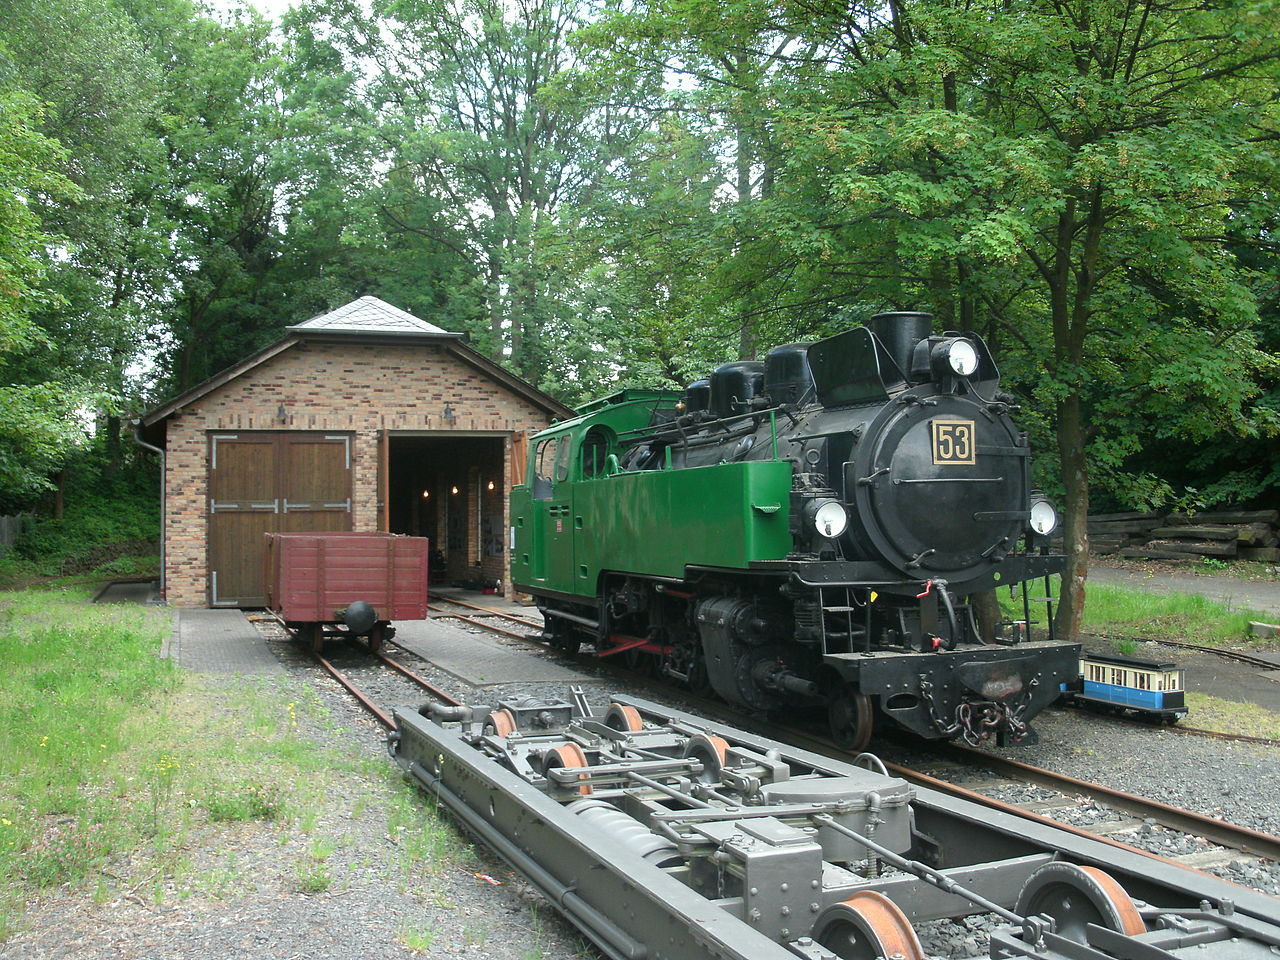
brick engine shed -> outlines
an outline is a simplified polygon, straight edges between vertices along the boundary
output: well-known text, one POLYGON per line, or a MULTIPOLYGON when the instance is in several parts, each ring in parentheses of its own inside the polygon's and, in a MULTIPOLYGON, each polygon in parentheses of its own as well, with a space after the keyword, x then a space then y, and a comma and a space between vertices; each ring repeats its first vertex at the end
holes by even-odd
POLYGON ((385 531, 429 537, 435 559, 433 579, 501 581, 508 590, 508 491, 522 479, 528 436, 572 411, 466 345, 461 338, 373 297, 365 297, 288 329, 281 340, 145 414, 139 423, 141 440, 164 451, 163 560, 167 600, 177 607, 253 607, 264 605, 263 565, 265 532, 385 531))

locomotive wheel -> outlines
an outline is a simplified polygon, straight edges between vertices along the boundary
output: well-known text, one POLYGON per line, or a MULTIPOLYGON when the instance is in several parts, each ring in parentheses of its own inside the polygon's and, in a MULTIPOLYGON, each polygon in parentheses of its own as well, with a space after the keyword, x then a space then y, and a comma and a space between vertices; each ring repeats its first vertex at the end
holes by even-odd
MULTIPOLYGON (((542 767, 544 775, 555 768, 587 768, 588 764, 585 754, 579 745, 574 742, 568 742, 547 752, 544 757, 542 767)), ((589 783, 584 782, 578 788, 578 793, 584 796, 592 794, 593 789, 589 783)), ((578 779, 586 782, 590 776, 584 772, 578 779)))
POLYGON ((904 960, 922 960, 924 954, 918 939, 906 916, 891 900, 876 891, 861 891, 841 903, 830 906, 819 915, 814 927, 813 937, 816 942, 834 953, 842 960, 874 960, 881 957, 900 957, 904 960))
POLYGON ((695 694, 702 697, 710 696, 712 692, 710 681, 705 665, 702 660, 698 659, 689 667, 687 684, 688 688, 695 694))
POLYGON ((516 722, 511 712, 504 708, 492 713, 489 718, 489 723, 493 728, 495 735, 501 738, 507 737, 517 729, 516 722))
POLYGON ((853 691, 846 687, 833 694, 828 705, 828 716, 833 738, 842 749, 852 752, 859 752, 865 749, 871 738, 874 712, 869 696, 853 691))
POLYGON ((622 732, 637 732, 643 729, 643 721, 637 709, 628 705, 612 703, 605 714, 604 722, 609 728, 622 732))
POLYGON ((1044 915, 1054 920, 1056 934, 1079 943, 1087 943, 1087 924, 1094 924, 1131 936, 1146 932, 1146 927, 1134 902, 1114 878, 1103 870, 1090 866, 1081 866, 1065 862, 1055 862, 1043 866, 1029 877, 1019 895, 1015 912, 1023 916, 1044 915))
POLYGON ((697 778, 699 782, 707 784, 718 784, 721 779, 721 773, 726 763, 728 744, 722 737, 706 734, 697 734, 686 742, 683 757, 697 760, 703 764, 703 771, 697 778))

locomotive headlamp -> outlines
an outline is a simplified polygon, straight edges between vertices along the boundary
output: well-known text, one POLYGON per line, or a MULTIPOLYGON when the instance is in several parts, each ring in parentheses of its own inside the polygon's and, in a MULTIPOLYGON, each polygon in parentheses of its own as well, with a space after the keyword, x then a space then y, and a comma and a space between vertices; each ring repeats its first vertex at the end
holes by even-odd
POLYGON ((1058 524, 1058 515, 1056 509, 1050 501, 1043 499, 1032 502, 1030 510, 1029 524, 1031 531, 1040 536, 1048 536, 1055 530, 1058 524))
POLYGON ((977 349, 969 340, 957 338, 943 341, 933 348, 932 359, 934 368, 938 373, 964 377, 972 376, 978 370, 979 360, 977 349))
POLYGON ((805 513, 820 536, 830 539, 838 538, 847 527, 848 518, 844 507, 838 500, 830 499, 811 500, 805 509, 805 513))

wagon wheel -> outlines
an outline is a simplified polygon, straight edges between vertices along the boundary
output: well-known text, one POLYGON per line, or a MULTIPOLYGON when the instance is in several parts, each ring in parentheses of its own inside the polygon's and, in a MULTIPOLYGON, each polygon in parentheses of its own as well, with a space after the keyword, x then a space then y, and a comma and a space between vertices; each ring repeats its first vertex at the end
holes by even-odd
POLYGON ((703 771, 697 778, 702 784, 718 784, 721 780, 721 774, 726 764, 728 744, 722 737, 706 734, 698 734, 687 740, 683 753, 684 757, 697 760, 703 765, 703 771))
POLYGON ((842 960, 874 960, 881 957, 900 957, 904 960, 922 960, 924 954, 916 934, 902 911, 884 895, 874 891, 862 891, 837 904, 833 904, 820 914, 813 928, 813 939, 842 960))
POLYGON ((609 728, 622 732, 637 732, 643 729, 643 721, 637 709, 632 706, 616 703, 611 703, 605 715, 604 722, 609 728))
MULTIPOLYGON (((550 750, 543 757, 542 768, 544 775, 557 768, 588 768, 588 761, 581 747, 576 743, 571 741, 550 750)), ((578 779, 583 782, 578 786, 578 793, 585 796, 592 793, 593 789, 589 782, 589 774, 584 772, 578 779)))
POLYGON ((305 626, 304 629, 306 631, 305 638, 314 653, 321 653, 323 648, 324 640, 324 625, 321 623, 312 623, 305 626))
POLYGON ((505 738, 517 730, 517 725, 513 714, 509 710, 504 708, 490 714, 489 723, 492 727, 496 736, 500 738, 505 738))
POLYGON ((375 653, 381 649, 384 643, 385 637, 385 623, 379 622, 372 627, 367 635, 368 647, 370 651, 375 653))
POLYGON ((581 638, 572 627, 560 618, 544 613, 544 626, 543 635, 551 647, 564 653, 569 656, 575 656, 579 651, 582 644, 581 638))
POLYGON ((862 752, 870 741, 874 720, 874 710, 869 696, 855 691, 846 686, 837 691, 830 699, 828 705, 828 719, 833 738, 842 749, 852 752, 862 752))
POLYGON ((1087 943, 1087 926, 1092 923, 1129 936, 1145 933, 1146 926, 1134 902, 1114 878, 1106 872, 1095 867, 1077 865, 1065 862, 1053 862, 1042 867, 1029 877, 1019 895, 1015 912, 1023 916, 1042 915, 1054 920, 1056 934, 1079 943, 1087 943))

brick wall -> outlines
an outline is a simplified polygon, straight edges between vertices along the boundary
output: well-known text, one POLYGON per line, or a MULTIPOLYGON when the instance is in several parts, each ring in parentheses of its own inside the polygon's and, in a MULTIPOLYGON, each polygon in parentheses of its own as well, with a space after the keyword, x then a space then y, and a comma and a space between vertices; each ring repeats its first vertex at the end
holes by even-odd
MULTIPOLYGON (((510 433, 539 430, 549 424, 549 415, 435 345, 394 346, 301 342, 198 399, 168 419, 166 449, 166 551, 167 595, 170 605, 185 607, 207 606, 207 436, 209 431, 287 430, 354 431, 353 472, 353 530, 378 530, 381 519, 379 496, 380 441, 383 431, 482 431, 506 437, 504 477, 512 477, 510 433), (451 404, 454 419, 443 418, 445 402, 451 404), (282 405, 287 415, 282 423, 277 414, 282 405)), ((510 583, 505 534, 503 558, 485 558, 485 575, 510 583)), ((504 489, 500 494, 504 529, 509 526, 508 498, 504 489)))

